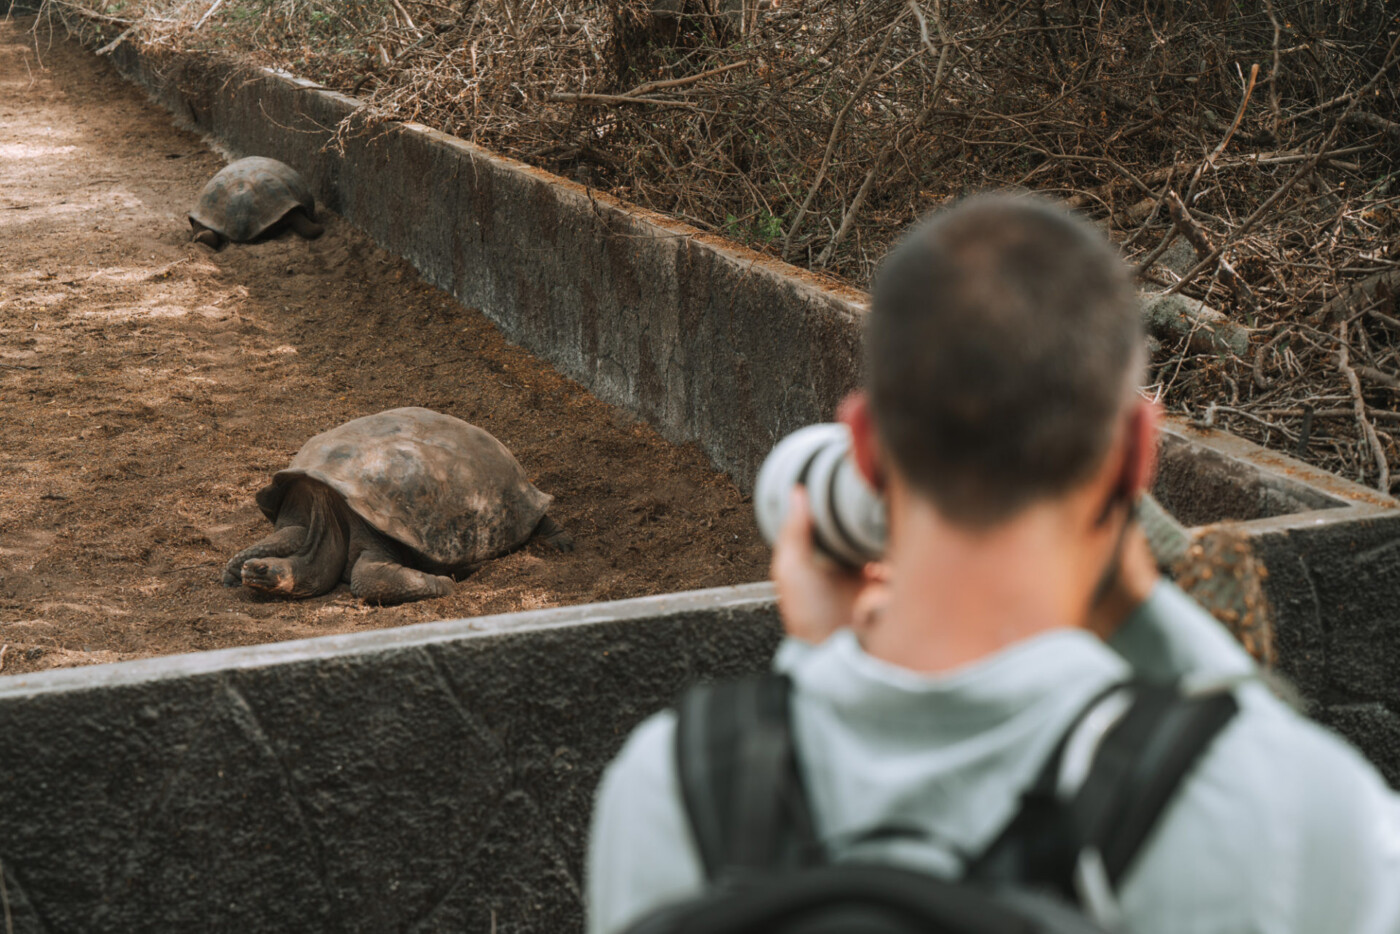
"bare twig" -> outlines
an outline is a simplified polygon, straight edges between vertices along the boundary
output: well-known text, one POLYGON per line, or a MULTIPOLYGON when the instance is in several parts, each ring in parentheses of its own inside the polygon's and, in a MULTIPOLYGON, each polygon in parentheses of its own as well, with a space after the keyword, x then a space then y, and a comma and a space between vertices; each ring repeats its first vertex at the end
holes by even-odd
MULTIPOLYGON (((1215 249, 1207 233, 1191 216, 1187 209, 1175 192, 1168 192, 1166 198, 1170 214, 1175 226, 1188 240, 1200 256, 1210 255, 1215 249)), ((1239 275, 1223 254, 1219 261, 1219 276, 1234 293, 1238 301, 1251 310, 1257 310, 1257 303, 1249 286, 1239 275)))
POLYGON ((1347 341, 1347 324, 1341 322, 1338 326, 1339 348, 1337 358, 1337 366, 1346 379, 1354 399, 1355 417, 1372 451, 1378 474, 1376 485, 1379 490, 1388 495, 1390 491, 1390 472, 1384 450, 1371 422, 1367 417, 1366 407, 1357 374, 1350 364, 1350 346, 1347 341))
POLYGON ((558 93, 550 95, 547 99, 553 102, 566 103, 625 104, 637 104, 695 109, 697 105, 693 101, 606 94, 584 93, 558 93))
POLYGON ((422 36, 422 32, 414 22, 400 0, 390 0, 395 10, 402 15, 407 26, 415 35, 422 36))
POLYGON ((1400 377, 1369 366, 1357 365, 1353 367, 1358 376, 1364 377, 1373 382, 1381 384, 1394 389, 1400 389, 1400 377))
POLYGON ((1394 138, 1400 139, 1400 124, 1371 113, 1357 110, 1347 114, 1345 119, 1350 122, 1365 125, 1381 131, 1394 138))
POLYGON ((224 4, 225 0, 215 0, 212 4, 196 23, 193 29, 197 31, 203 26, 206 21, 210 19, 217 10, 224 4))
POLYGON ((1252 65, 1246 88, 1235 116, 1227 131, 1216 147, 1197 169, 1187 186, 1186 197, 1188 201, 1194 196, 1197 185, 1203 174, 1211 168, 1235 134, 1238 129, 1254 89, 1259 70, 1258 63, 1252 65))
POLYGON ((691 84, 750 65, 751 60, 743 60, 681 78, 648 82, 624 93, 622 97, 634 97, 657 90, 672 88, 691 84))
POLYGON ((840 139, 848 116, 852 109, 863 97, 880 64, 885 51, 894 37, 896 28, 903 19, 906 13, 901 13, 900 17, 890 24, 876 53, 871 60, 854 92, 850 95, 833 122, 816 176, 809 187, 807 195, 798 210, 784 239, 782 256, 785 260, 789 257, 793 238, 797 235, 814 199, 823 182, 840 139))
POLYGON ((121 45, 121 43, 134 33, 137 27, 133 24, 125 29, 116 36, 113 40, 96 50, 95 54, 98 56, 105 56, 109 54, 121 45))
POLYGON ((1271 68, 1268 80, 1270 108, 1272 119, 1272 132, 1275 137, 1279 136, 1282 119, 1282 115, 1278 91, 1278 82, 1281 62, 1280 43, 1282 28, 1273 5, 1273 0, 1264 0, 1264 6, 1272 27, 1271 56, 1271 68))
POLYGON ((1312 327, 1325 328, 1356 313, 1367 311, 1387 301, 1393 300, 1400 292, 1400 269, 1393 269, 1373 275, 1355 284, 1328 302, 1307 318, 1308 322, 1312 327))

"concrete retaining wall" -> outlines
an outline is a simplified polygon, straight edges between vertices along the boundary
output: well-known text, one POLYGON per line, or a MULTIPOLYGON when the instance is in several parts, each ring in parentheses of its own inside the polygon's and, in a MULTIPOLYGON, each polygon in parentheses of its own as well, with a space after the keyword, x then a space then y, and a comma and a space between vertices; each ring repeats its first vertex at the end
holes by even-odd
MULTIPOLYGON (((598 775, 632 727, 690 683, 764 667, 779 634, 770 586, 749 586, 491 618, 425 624, 389 630, 0 679, 0 867, 16 934, 68 931, 579 931, 586 828, 598 775)), ((1256 521, 1288 625, 1280 634, 1286 670, 1317 701, 1321 718, 1355 740, 1400 787, 1400 692, 1392 675, 1400 655, 1392 610, 1400 576, 1400 529, 1393 514, 1330 521, 1316 512, 1256 521)))
POLYGON ((779 631, 766 584, 666 597, 453 622, 0 679, 0 857, 15 934, 110 931, 567 932, 581 929, 580 890, 586 825, 599 772, 638 720, 672 701, 681 684, 753 670, 770 656, 779 631))
POLYGON ((1237 527, 1250 535, 1270 571, 1265 588, 1273 607, 1279 670, 1299 687, 1314 717, 1338 730, 1375 762, 1393 786, 1400 786, 1400 684, 1393 673, 1400 670, 1400 513, 1392 498, 1223 432, 1197 429, 1177 419, 1166 428, 1156 494, 1188 524, 1234 519, 1237 527))

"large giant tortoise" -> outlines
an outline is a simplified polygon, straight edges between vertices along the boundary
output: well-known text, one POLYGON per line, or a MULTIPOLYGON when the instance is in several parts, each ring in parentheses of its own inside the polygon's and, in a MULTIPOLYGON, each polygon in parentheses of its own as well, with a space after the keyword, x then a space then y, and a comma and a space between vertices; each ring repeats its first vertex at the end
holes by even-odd
POLYGON ((216 174, 205 186, 194 209, 188 215, 195 241, 217 250, 227 241, 248 242, 289 227, 304 238, 313 239, 323 234, 323 228, 316 222, 314 198, 300 174, 284 163, 266 157, 249 157, 235 161, 216 174))
POLYGON ((375 604, 391 604, 445 595, 452 591, 455 577, 538 536, 560 552, 572 549, 572 538, 545 513, 553 498, 533 486, 512 454, 491 434, 460 419, 412 406, 358 418, 308 440, 289 465, 256 495, 257 504, 277 529, 271 536, 238 553, 226 566, 222 581, 263 594, 299 598, 323 594, 345 580, 356 596, 375 604))

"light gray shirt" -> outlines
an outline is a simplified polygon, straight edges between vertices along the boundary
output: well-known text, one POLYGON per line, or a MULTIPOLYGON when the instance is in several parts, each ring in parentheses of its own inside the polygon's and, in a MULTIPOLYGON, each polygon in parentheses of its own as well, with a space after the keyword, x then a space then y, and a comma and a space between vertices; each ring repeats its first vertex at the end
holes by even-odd
MULTIPOLYGON (((789 639, 780 647, 774 666, 794 678, 793 726, 819 832, 840 859, 879 859, 953 878, 962 870, 958 854, 978 854, 1010 818, 1018 800, 1078 711, 1100 690, 1131 675, 1212 679, 1251 675, 1255 665, 1226 631, 1175 586, 1163 582, 1108 646, 1083 630, 1054 630, 952 672, 930 677, 869 657, 847 631, 815 647, 789 639), (855 843, 870 828, 911 825, 927 829, 927 837, 855 843)), ((1232 934, 1302 932, 1389 934, 1400 932, 1400 801, 1368 762, 1341 739, 1296 713, 1255 680, 1236 688, 1242 711, 1217 738, 1169 805, 1118 892, 1127 930, 1139 934, 1232 934)), ((674 761, 674 716, 669 710, 647 720, 634 732, 600 783, 590 843, 587 881, 589 934, 614 934, 656 907, 700 892, 704 876, 683 811, 674 761)))

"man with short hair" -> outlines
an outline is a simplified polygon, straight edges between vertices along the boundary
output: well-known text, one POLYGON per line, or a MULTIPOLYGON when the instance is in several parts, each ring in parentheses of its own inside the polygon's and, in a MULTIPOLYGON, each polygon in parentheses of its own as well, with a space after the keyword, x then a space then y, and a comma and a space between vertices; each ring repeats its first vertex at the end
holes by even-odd
MULTIPOLYGON (((1240 709, 1178 788, 1117 893, 1126 931, 1139 932, 1400 932, 1400 801, 1367 762, 1340 739, 1295 713, 1256 679, 1253 661, 1212 618, 1159 574, 1133 511, 1155 468, 1159 408, 1138 395, 1146 357, 1136 299, 1126 267, 1093 227, 1040 201, 1002 196, 970 199, 915 228, 887 258, 877 278, 867 333, 867 389, 842 405, 859 470, 887 497, 890 537, 879 583, 816 557, 804 495, 798 491, 774 552, 772 571, 787 636, 774 665, 793 679, 792 726, 818 834, 839 861, 875 860, 955 878, 1010 820, 1053 749, 1091 698, 1134 675, 1159 679, 1242 679, 1235 693, 1240 709), (889 826, 920 828, 920 834, 894 837, 871 832, 889 826)), ((675 716, 669 710, 641 724, 606 774, 599 791, 589 858, 588 907, 591 934, 614 934, 659 907, 697 894, 706 883, 679 792, 674 746, 675 716)))

